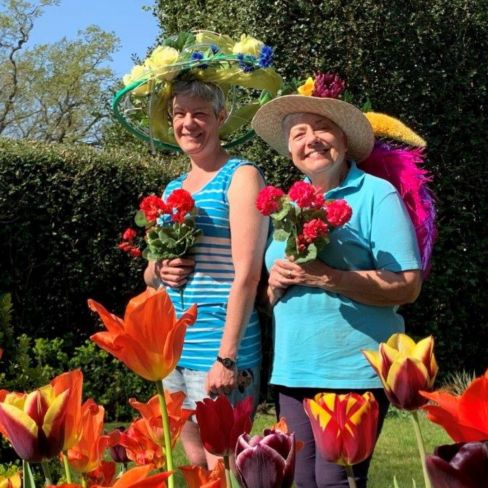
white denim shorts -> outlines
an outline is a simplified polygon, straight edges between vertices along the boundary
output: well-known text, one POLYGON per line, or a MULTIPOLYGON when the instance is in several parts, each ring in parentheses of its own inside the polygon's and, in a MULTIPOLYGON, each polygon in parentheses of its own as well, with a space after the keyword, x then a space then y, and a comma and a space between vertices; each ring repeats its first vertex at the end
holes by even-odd
MULTIPOLYGON (((204 399, 210 397, 205 389, 206 378, 209 372, 177 367, 174 371, 163 380, 164 389, 171 391, 169 392, 183 391, 186 397, 183 403, 183 408, 195 410, 196 406, 196 402, 204 399)), ((254 410, 259 402, 260 380, 260 366, 255 367, 238 370, 238 387, 231 392, 227 396, 233 405, 248 396, 253 396, 254 410)))

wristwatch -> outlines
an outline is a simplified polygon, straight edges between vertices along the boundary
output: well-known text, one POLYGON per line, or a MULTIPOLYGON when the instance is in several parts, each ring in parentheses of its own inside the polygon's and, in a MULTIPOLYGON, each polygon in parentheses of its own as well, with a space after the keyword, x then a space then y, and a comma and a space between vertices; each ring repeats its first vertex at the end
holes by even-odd
POLYGON ((223 358, 219 356, 217 356, 216 360, 222 364, 226 369, 230 369, 230 370, 234 369, 236 365, 236 361, 230 358, 226 357, 223 358))

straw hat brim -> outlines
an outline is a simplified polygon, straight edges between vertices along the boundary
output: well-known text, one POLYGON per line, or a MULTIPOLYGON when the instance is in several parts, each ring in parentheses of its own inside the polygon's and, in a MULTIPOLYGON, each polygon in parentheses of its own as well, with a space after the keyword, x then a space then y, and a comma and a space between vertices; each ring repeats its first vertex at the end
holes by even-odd
POLYGON ((261 107, 255 115, 252 121, 252 127, 261 138, 281 155, 288 156, 288 143, 283 126, 283 120, 287 115, 295 113, 310 113, 320 115, 330 120, 340 127, 347 137, 348 156, 358 162, 364 160, 371 153, 374 143, 374 134, 371 124, 361 110, 348 103, 341 100, 300 95, 287 95, 273 99, 261 107))

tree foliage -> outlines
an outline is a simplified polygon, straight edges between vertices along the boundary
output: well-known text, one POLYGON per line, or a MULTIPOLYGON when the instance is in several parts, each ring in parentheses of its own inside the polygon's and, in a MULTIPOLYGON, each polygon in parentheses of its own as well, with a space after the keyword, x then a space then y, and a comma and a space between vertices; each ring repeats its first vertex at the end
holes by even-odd
POLYGON ((9 0, 0 14, 0 79, 2 86, 0 94, 0 134, 8 137, 32 139, 49 142, 86 142, 95 143, 101 139, 101 126, 108 120, 109 114, 110 89, 114 82, 113 72, 106 64, 119 44, 114 34, 105 32, 96 26, 90 26, 79 32, 74 41, 63 38, 57 42, 28 47, 28 40, 35 21, 42 13, 42 8, 57 3, 53 0, 44 0, 36 3, 19 0, 9 0))
MULTIPOLYGON (((398 117, 427 139, 429 145, 427 167, 434 175, 433 187, 438 197, 439 224, 440 232, 434 255, 432 272, 417 303, 404 309, 408 332, 421 337, 431 333, 436 337, 438 355, 444 371, 464 368, 481 372, 487 367, 485 345, 488 341, 488 306, 485 298, 488 238, 483 224, 488 217, 488 201, 480 197, 488 180, 488 166, 485 161, 488 150, 488 74, 484 60, 488 47, 488 5, 486 1, 468 0, 414 0, 410 2, 371 0, 352 2, 341 0, 257 0, 220 2, 216 0, 159 0, 154 12, 159 18, 162 35, 171 35, 182 30, 205 28, 236 37, 242 33, 252 35, 275 47, 275 66, 285 79, 304 78, 318 71, 336 71, 345 79, 356 104, 360 106, 366 99, 371 100, 374 110, 398 117)), ((269 182, 286 186, 299 175, 291 170, 289 161, 279 157, 256 140, 241 149, 243 153, 263 166, 269 182)))

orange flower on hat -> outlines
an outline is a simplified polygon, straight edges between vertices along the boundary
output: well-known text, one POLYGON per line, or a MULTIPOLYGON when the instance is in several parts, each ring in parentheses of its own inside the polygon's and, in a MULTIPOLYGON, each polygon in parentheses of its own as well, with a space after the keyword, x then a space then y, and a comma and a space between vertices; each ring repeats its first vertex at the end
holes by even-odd
POLYGON ((183 343, 187 327, 195 322, 197 314, 197 309, 195 304, 177 320, 173 305, 167 293, 162 289, 155 291, 149 288, 129 301, 125 311, 124 320, 110 313, 100 304, 93 300, 88 300, 89 307, 98 314, 108 330, 94 334, 90 337, 95 343, 121 361, 135 373, 150 381, 159 381, 166 377, 175 367, 182 353, 183 343))

